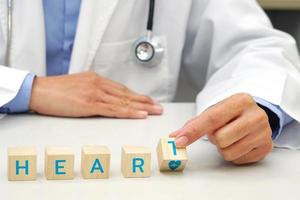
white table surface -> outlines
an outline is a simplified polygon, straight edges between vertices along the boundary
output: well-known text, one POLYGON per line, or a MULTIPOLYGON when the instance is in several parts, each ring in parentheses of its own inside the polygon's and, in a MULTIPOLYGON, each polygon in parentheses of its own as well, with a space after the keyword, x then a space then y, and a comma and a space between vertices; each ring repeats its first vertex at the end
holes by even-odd
POLYGON ((208 142, 200 140, 188 148, 189 160, 185 173, 160 173, 157 166, 156 147, 159 138, 182 126, 195 112, 195 104, 165 104, 166 113, 162 116, 149 118, 145 120, 121 120, 100 118, 78 119, 56 118, 33 115, 10 115, 0 120, 0 200, 21 199, 39 200, 44 199, 113 199, 117 200, 126 199, 170 199, 174 200, 193 199, 216 199, 229 200, 240 199, 245 200, 264 199, 281 200, 285 199, 292 200, 300 200, 300 152, 287 150, 276 149, 267 159, 260 163, 251 166, 237 167, 223 161, 214 147, 208 142), (9 182, 6 177, 7 147, 12 146, 29 146, 35 145, 38 151, 38 176, 37 181, 29 182, 9 182), (44 148, 48 145, 67 145, 73 147, 75 152, 75 161, 76 179, 69 181, 46 181, 43 170, 44 164, 44 148), (110 179, 98 180, 83 180, 80 176, 80 151, 82 146, 88 144, 107 145, 110 149, 112 154, 110 179), (120 154, 122 145, 136 145, 150 147, 152 151, 152 174, 151 178, 133 179, 126 179, 122 177, 120 170, 120 154))

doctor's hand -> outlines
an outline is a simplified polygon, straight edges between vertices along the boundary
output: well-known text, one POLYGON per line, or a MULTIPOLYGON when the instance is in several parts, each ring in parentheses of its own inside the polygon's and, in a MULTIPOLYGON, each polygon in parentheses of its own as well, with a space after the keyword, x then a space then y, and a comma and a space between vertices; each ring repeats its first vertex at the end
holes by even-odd
POLYGON ((262 160, 273 148, 271 127, 270 127, 267 114, 256 103, 250 95, 246 94, 236 94, 209 108, 200 115, 186 123, 183 128, 171 134, 170 137, 175 137, 176 145, 179 147, 184 147, 191 144, 206 134, 211 142, 215 145, 224 159, 238 165, 253 163, 262 160))
POLYGON ((159 115, 163 113, 163 109, 161 105, 153 101, 150 97, 138 94, 134 92, 122 85, 100 76, 95 73, 89 72, 84 73, 51 77, 38 77, 34 80, 30 105, 30 110, 41 114, 54 116, 73 117, 104 116, 118 118, 128 118, 141 119, 145 118, 149 115, 159 115))

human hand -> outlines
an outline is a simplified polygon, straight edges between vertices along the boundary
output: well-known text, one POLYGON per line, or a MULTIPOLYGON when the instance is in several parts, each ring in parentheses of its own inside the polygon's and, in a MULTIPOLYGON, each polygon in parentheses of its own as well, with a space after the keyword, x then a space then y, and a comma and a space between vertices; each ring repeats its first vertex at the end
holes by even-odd
POLYGON ((175 137, 177 147, 183 147, 191 144, 206 134, 211 142, 217 147, 220 153, 224 158, 226 160, 238 165, 253 163, 262 160, 273 148, 271 128, 269 124, 268 117, 263 109, 259 107, 250 95, 246 94, 236 94, 209 108, 200 115, 186 123, 183 128, 171 134, 170 137, 175 137))
POLYGON ((141 119, 145 118, 149 115, 159 115, 163 113, 163 109, 161 105, 153 101, 150 97, 138 94, 120 84, 100 76, 92 72, 50 77, 38 77, 34 80, 30 104, 30 110, 41 114, 54 116, 73 117, 103 116, 108 117, 141 119))

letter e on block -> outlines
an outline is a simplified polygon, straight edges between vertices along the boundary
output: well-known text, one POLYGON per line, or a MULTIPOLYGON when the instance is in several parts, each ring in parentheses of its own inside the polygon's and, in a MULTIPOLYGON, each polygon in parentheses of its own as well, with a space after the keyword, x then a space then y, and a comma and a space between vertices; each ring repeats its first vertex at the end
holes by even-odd
POLYGON ((37 156, 35 148, 31 147, 12 147, 8 148, 8 180, 11 181, 29 181, 36 180, 37 168, 37 156))
POLYGON ((177 148, 175 142, 174 138, 170 138, 164 137, 166 138, 161 138, 157 147, 157 151, 158 163, 160 171, 183 171, 187 163, 188 159, 187 152, 186 148, 177 148))
POLYGON ((47 147, 45 151, 45 174, 47 179, 50 180, 69 180, 74 178, 74 153, 72 149, 68 147, 47 147))
POLYGON ((150 177, 151 173, 151 150, 148 148, 142 147, 128 146, 124 146, 122 149, 122 163, 121 170, 125 178, 141 178, 150 177))
POLYGON ((110 163, 110 152, 108 148, 104 146, 85 146, 82 148, 81 161, 81 173, 83 178, 86 179, 100 179, 107 178, 109 177, 110 163))

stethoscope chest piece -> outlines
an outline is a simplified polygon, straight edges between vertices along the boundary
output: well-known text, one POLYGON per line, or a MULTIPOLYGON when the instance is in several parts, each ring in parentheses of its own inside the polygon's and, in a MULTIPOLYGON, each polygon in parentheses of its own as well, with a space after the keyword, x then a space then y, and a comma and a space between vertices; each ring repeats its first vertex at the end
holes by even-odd
POLYGON ((149 9, 147 25, 147 35, 138 39, 134 44, 133 47, 134 56, 136 61, 141 64, 148 67, 153 67, 159 65, 162 61, 164 50, 158 37, 154 37, 152 36, 153 30, 154 10, 155 6, 155 0, 150 0, 149 3, 149 9))
POLYGON ((133 46, 134 50, 133 50, 135 58, 136 58, 137 62, 143 65, 148 67, 152 67, 156 66, 160 64, 162 60, 164 52, 164 49, 160 43, 157 38, 153 38, 148 36, 144 36, 139 39, 135 42, 133 46))

